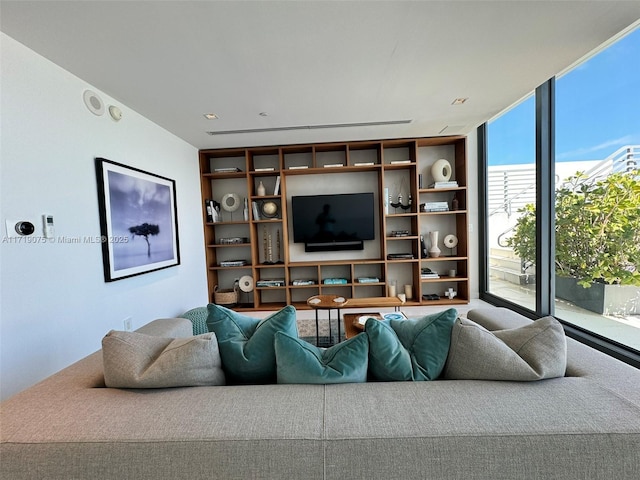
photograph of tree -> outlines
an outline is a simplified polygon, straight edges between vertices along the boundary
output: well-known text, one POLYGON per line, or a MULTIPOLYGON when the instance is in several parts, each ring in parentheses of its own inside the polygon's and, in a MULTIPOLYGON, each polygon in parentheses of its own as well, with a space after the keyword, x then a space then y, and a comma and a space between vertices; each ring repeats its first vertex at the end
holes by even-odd
POLYGON ((175 181, 101 158, 96 158, 96 165, 100 205, 101 227, 105 280, 112 281, 180 264, 175 201, 175 181))

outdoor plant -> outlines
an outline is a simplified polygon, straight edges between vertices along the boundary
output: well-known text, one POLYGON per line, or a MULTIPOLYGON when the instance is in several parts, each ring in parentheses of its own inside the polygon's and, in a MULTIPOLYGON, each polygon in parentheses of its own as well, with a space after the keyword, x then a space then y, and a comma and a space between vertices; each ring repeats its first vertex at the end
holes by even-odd
MULTIPOLYGON (((556 275, 577 278, 579 284, 586 288, 594 282, 612 284, 640 286, 640 169, 629 172, 615 173, 594 182, 587 181, 585 174, 579 173, 571 177, 556 191, 555 206, 555 244, 556 254, 555 259, 556 275)), ((520 215, 513 234, 507 242, 525 263, 533 264, 535 260, 535 206, 530 204, 519 210, 520 215)))

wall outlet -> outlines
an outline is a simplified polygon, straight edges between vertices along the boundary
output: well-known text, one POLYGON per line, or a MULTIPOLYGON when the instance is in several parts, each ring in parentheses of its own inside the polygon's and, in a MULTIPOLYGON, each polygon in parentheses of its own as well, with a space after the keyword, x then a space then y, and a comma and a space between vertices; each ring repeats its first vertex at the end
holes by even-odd
POLYGON ((123 322, 124 326, 124 330, 129 332, 132 331, 132 318, 130 317, 126 317, 123 322))

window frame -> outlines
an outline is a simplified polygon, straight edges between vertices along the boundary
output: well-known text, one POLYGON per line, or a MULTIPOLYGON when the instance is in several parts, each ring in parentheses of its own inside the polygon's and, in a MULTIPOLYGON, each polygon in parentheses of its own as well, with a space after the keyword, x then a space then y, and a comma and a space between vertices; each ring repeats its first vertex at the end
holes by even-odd
MULTIPOLYGON (((479 223, 479 293, 480 299, 495 306, 508 308, 529 318, 534 319, 554 314, 555 306, 555 210, 554 206, 555 178, 555 76, 536 88, 535 92, 536 158, 536 305, 535 312, 489 292, 488 194, 488 121, 477 127, 478 165, 479 182, 478 189, 479 223), (548 259, 544 263, 541 259, 548 259)), ((567 336, 640 369, 640 355, 634 349, 581 327, 570 324, 559 318, 567 336)))

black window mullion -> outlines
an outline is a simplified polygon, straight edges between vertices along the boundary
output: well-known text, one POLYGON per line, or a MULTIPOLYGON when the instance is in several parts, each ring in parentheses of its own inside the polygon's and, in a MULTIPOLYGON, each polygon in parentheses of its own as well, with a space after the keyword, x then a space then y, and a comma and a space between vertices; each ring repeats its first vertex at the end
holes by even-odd
POLYGON ((478 158, 479 162, 478 175, 478 189, 479 223, 478 228, 479 248, 479 252, 481 252, 479 264, 479 286, 481 299, 487 293, 489 280, 489 254, 488 231, 488 184, 487 180, 488 176, 487 135, 487 122, 478 127, 477 132, 478 158))
POLYGON ((555 214, 554 202, 555 192, 555 144, 554 127, 555 79, 553 78, 536 88, 535 92, 536 112, 536 258, 536 313, 541 316, 554 314, 555 282, 555 214))

